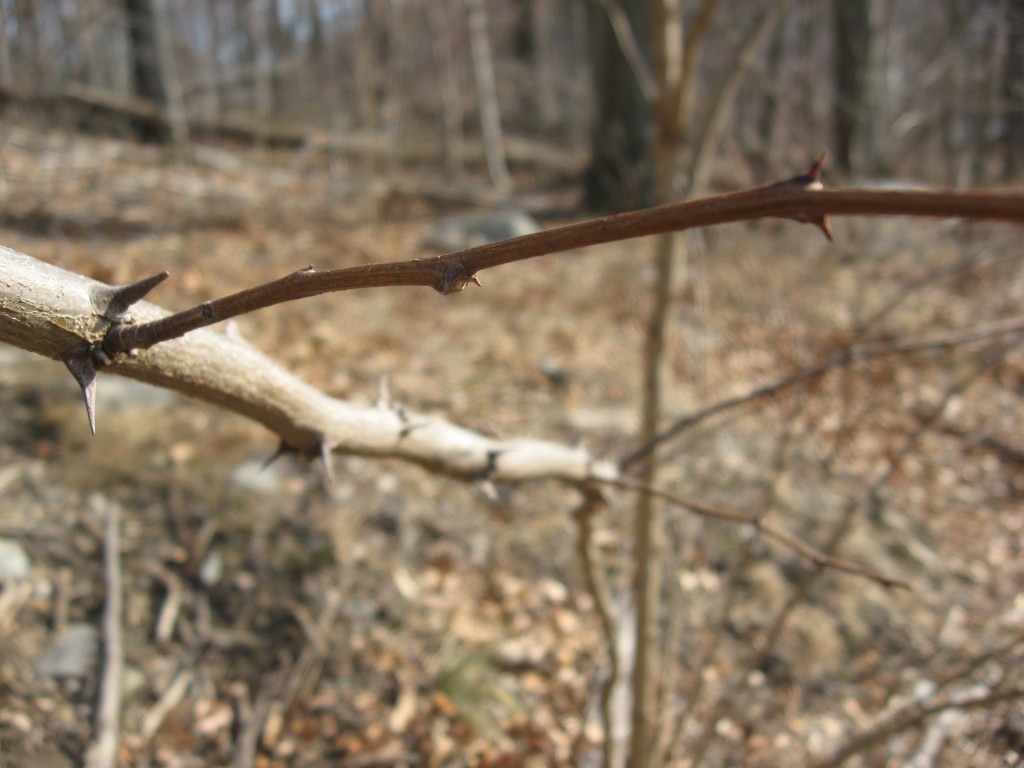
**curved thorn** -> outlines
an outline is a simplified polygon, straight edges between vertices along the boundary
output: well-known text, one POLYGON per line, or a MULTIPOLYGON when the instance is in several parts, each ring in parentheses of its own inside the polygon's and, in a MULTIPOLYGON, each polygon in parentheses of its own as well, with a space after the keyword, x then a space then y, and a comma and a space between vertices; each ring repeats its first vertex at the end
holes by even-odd
POLYGON ((94 358, 92 347, 88 343, 83 343, 62 354, 61 358, 72 375, 81 388, 84 399, 91 432, 94 436, 96 432, 95 410, 96 382, 99 370, 99 366, 94 358))

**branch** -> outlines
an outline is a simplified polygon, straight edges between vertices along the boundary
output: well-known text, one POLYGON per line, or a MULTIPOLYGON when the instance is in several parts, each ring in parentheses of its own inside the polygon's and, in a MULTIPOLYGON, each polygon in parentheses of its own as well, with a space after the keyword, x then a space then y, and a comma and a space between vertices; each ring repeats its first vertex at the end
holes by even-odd
POLYGON ((812 764, 815 768, 836 768, 850 758, 884 742, 888 738, 921 724, 929 717, 950 710, 966 710, 992 708, 1002 703, 1024 699, 1024 689, 1014 688, 1004 690, 980 691, 972 686, 964 691, 954 692, 943 700, 933 703, 914 701, 894 712, 885 720, 850 738, 839 746, 831 755, 812 764))
MULTIPOLYGON (((532 439, 503 440, 491 438, 434 417, 405 411, 387 403, 377 407, 359 406, 329 396, 296 377, 245 342, 210 329, 201 329, 186 336, 131 355, 121 355, 104 370, 185 394, 251 418, 276 433, 287 447, 316 457, 322 446, 337 452, 404 459, 443 474, 466 479, 519 480, 550 478, 576 482, 617 474, 613 464, 596 460, 585 449, 532 439)), ((0 340, 52 359, 62 359, 70 348, 99 344, 109 321, 97 314, 96 297, 109 294, 111 287, 0 246, 0 340)), ((169 313, 143 300, 130 307, 135 322, 155 321, 169 313)))
POLYGON ((910 588, 905 581, 884 575, 878 572, 850 561, 828 555, 793 535, 765 521, 760 516, 716 507, 679 496, 627 478, 616 478, 599 481, 604 484, 640 493, 645 493, 675 506, 704 517, 753 527, 765 536, 813 563, 820 568, 829 568, 868 578, 887 588, 910 588))
POLYGON ((196 329, 277 304, 331 292, 368 288, 408 286, 430 287, 445 295, 463 290, 470 283, 480 284, 479 271, 544 255, 616 241, 713 225, 775 217, 816 224, 831 239, 828 215, 911 216, 1024 222, 1024 193, 823 189, 820 180, 823 155, 807 173, 767 186, 584 221, 438 257, 345 268, 318 272, 311 266, 274 281, 207 302, 149 324, 113 324, 102 345, 109 358, 133 349, 145 349, 196 329))
POLYGON ((819 364, 800 370, 773 382, 753 389, 744 394, 718 401, 709 406, 680 418, 653 439, 634 449, 620 460, 620 469, 624 471, 634 465, 660 446, 710 418, 758 400, 766 399, 794 386, 822 377, 833 369, 847 367, 856 363, 884 357, 953 347, 1004 336, 1024 333, 1024 316, 966 330, 932 336, 921 339, 895 343, 874 343, 845 347, 819 364))
POLYGON ((596 460, 585 450, 539 440, 494 440, 442 420, 389 407, 367 408, 336 400, 295 377, 245 343, 203 327, 263 307, 333 291, 401 285, 429 286, 445 294, 463 289, 483 269, 584 246, 702 226, 777 216, 815 224, 829 234, 827 215, 907 215, 1024 221, 1024 195, 1018 193, 966 192, 824 191, 819 180, 823 157, 807 173, 773 185, 587 221, 438 257, 317 272, 310 268, 174 315, 140 298, 165 278, 164 274, 119 289, 40 262, 0 246, 0 340, 51 358, 64 360, 83 388, 92 424, 96 375, 101 368, 197 398, 252 418, 280 436, 285 447, 313 455, 330 451, 406 459, 444 474, 470 479, 516 480, 554 478, 576 482, 619 476, 616 467, 596 460))

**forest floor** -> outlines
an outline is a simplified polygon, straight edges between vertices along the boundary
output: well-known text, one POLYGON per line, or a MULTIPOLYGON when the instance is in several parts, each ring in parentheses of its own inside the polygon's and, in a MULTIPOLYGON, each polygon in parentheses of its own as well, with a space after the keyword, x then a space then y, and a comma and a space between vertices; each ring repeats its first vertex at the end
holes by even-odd
MULTIPOLYGON (((397 462, 337 456, 334 487, 326 488, 319 467, 285 457, 264 467, 277 448, 274 436, 234 415, 110 375, 98 382, 98 434, 91 437, 76 386, 60 363, 0 347, 0 767, 77 765, 95 738, 95 710, 103 657, 104 519, 119 510, 126 647, 120 761, 135 766, 592 765, 600 751, 600 692, 608 671, 602 627, 577 554, 579 491, 552 482, 485 490, 397 462)), ((852 364, 709 418, 665 445, 662 486, 713 506, 758 513, 809 543, 910 583, 907 591, 818 567, 752 531, 664 509, 659 756, 672 765, 793 765, 826 758, 848 744, 862 765, 1009 766, 1024 753, 1024 352, 1019 334, 852 364)), ((239 318, 234 330, 298 375, 336 396, 370 404, 385 385, 394 399, 482 432, 582 444, 614 460, 635 447, 641 347, 652 279, 647 242, 637 240, 524 262, 484 273, 483 285, 446 298, 424 289, 387 289, 320 297, 239 318)), ((156 147, 6 126, 0 138, 0 244, 113 284, 171 271, 151 300, 178 309, 314 264, 318 269, 427 255, 421 244, 442 210, 420 198, 380 194, 380 185, 286 153, 201 147, 187 163, 156 147)), ((666 423, 814 365, 852 344, 924 339, 1018 318, 1024 297, 1019 227, 854 219, 836 222, 837 245, 790 221, 724 227, 687 240, 689 257, 676 291, 666 375, 666 423)), ((631 495, 610 491, 592 540, 613 591, 624 596, 630 575, 631 495)))

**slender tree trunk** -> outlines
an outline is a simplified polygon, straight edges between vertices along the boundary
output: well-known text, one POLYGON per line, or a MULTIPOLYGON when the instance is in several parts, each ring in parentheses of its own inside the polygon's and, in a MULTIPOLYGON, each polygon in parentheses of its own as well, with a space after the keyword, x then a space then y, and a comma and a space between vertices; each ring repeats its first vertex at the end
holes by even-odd
POLYGON ((445 174, 448 179, 456 179, 461 172, 463 139, 458 74, 452 50, 450 34, 451 26, 448 4, 440 0, 423 0, 425 18, 432 42, 432 51, 437 74, 436 78, 443 119, 443 150, 445 174))
MULTIPOLYGON (((133 95, 141 99, 154 103, 162 108, 166 105, 167 97, 161 69, 156 38, 156 23, 153 0, 124 0, 124 9, 128 25, 130 70, 133 95)), ((169 128, 154 121, 132 121, 132 128, 142 141, 166 142, 169 137, 169 128)))
POLYGON ((1013 179, 1024 171, 1024 0, 1008 0, 1007 13, 1007 45, 1002 87, 1002 95, 1005 103, 1004 152, 1003 174, 1005 179, 1013 179))
POLYGON ((250 7, 250 32, 253 48, 253 61, 255 68, 255 75, 253 83, 253 103, 255 118, 260 129, 268 129, 274 107, 273 72, 273 52, 270 34, 270 18, 273 0, 255 0, 250 7))
MULTIPOLYGON (((644 93, 636 71, 624 52, 606 10, 593 1, 587 8, 595 107, 591 140, 591 158, 584 177, 584 204, 589 209, 597 211, 620 211, 649 206, 654 200, 651 170, 653 163, 653 136, 650 101, 644 93)), ((618 4, 625 16, 635 40, 645 44, 649 37, 647 0, 619 0, 618 4)))
POLYGON ((483 142, 490 179, 496 189, 506 191, 511 188, 511 180, 505 152, 496 82, 487 25, 487 15, 483 0, 465 0, 468 16, 469 35, 478 100, 483 142))
POLYGON ((534 97, 539 125, 542 130, 548 130, 557 125, 560 119, 558 99, 557 74, 554 45, 555 7, 551 0, 531 0, 530 16, 533 62, 533 68, 536 85, 534 97))
POLYGON ((834 0, 835 68, 834 149, 834 163, 840 169, 848 173, 853 169, 855 149, 865 126, 863 108, 869 47, 870 25, 870 0, 834 0))
POLYGON ((189 146, 189 136, 188 121, 181 82, 179 77, 173 43, 172 30, 168 0, 152 0, 155 38, 159 68, 166 95, 166 105, 171 136, 180 159, 184 159, 188 156, 189 146))

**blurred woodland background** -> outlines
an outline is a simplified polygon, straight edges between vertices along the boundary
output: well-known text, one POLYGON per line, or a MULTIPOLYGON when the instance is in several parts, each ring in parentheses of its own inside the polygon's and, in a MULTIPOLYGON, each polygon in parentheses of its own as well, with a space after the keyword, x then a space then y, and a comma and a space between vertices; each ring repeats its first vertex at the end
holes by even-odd
MULTIPOLYGON (((330 487, 316 467, 276 451, 272 434, 229 413, 109 375, 99 384, 99 434, 90 437, 75 384, 59 363, 0 347, 0 766, 628 765, 717 766, 1003 766, 1024 764, 1024 278, 1020 226, 899 219, 835 220, 836 243, 797 223, 768 221, 603 246, 503 267, 455 298, 396 288, 318 297, 240 318, 230 329, 331 395, 363 403, 396 401, 482 432, 582 444, 678 501, 620 488, 463 483, 396 461, 339 455, 330 487), (99 712, 112 549, 122 566, 124 666, 117 723, 99 712), (768 525, 824 553, 910 584, 906 590, 826 566, 762 533, 768 525)), ((425 256, 507 233, 792 177, 828 147, 827 184, 895 187, 1019 187, 1024 169, 1024 1, 996 0, 0 0, 0 244, 112 284, 172 271, 152 300, 179 309, 314 264, 319 269, 425 256)))

